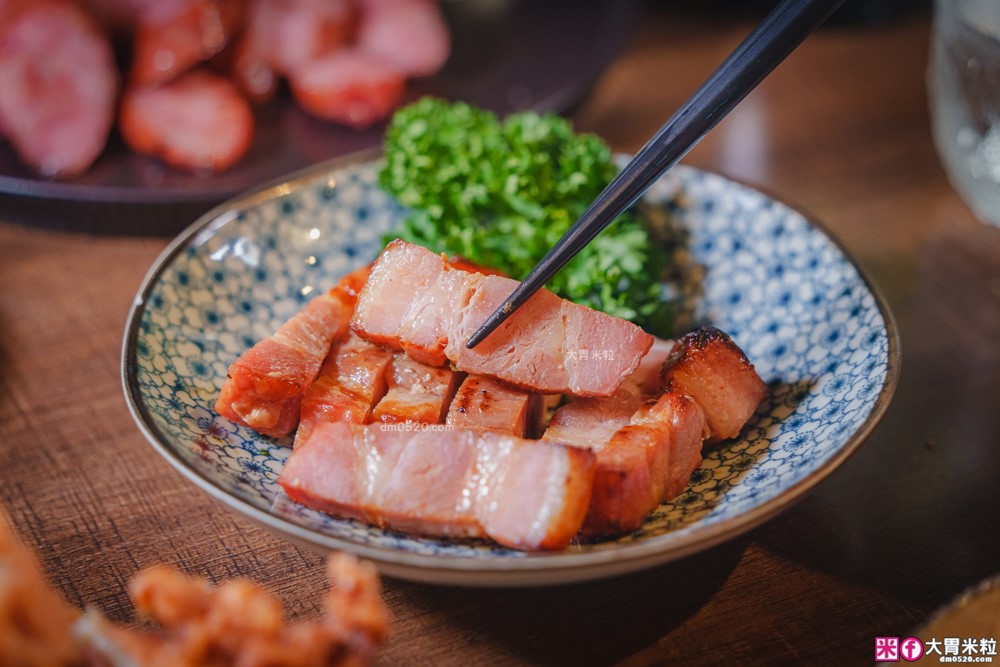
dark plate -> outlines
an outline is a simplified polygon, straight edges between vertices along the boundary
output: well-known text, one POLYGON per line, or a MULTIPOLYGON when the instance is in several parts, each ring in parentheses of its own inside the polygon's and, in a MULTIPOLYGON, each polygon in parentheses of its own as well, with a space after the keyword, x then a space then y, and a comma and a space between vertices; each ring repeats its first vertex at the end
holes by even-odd
MULTIPOLYGON (((321 161, 379 145, 385 125, 360 133, 309 117, 282 91, 278 98, 257 110, 257 129, 251 151, 238 165, 220 174, 190 174, 165 167, 157 160, 130 152, 114 130, 105 152, 85 175, 58 183, 38 177, 20 163, 9 144, 0 144, 0 217, 53 227, 101 232, 175 234, 207 209, 246 190, 321 161)), ((453 52, 448 64, 437 76, 409 84, 408 99, 429 95, 461 100, 504 114, 517 110, 565 111, 580 100, 620 47, 630 27, 635 3, 609 0, 446 0, 443 5, 452 32, 453 52)))

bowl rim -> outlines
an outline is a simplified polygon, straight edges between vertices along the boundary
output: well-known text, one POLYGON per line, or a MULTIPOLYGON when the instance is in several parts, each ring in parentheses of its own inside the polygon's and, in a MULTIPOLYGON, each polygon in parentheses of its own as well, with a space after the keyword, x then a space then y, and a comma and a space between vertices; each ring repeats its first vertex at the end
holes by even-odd
POLYGON ((866 441, 883 416, 898 385, 901 355, 897 326, 891 311, 871 279, 836 236, 812 215, 761 188, 710 170, 683 165, 679 169, 713 175, 762 195, 796 213, 833 243, 874 299, 885 326, 887 341, 886 377, 866 419, 837 451, 808 475, 769 500, 734 516, 693 530, 679 538, 670 539, 671 533, 613 548, 580 552, 568 551, 529 553, 525 557, 481 558, 445 554, 429 555, 360 543, 312 530, 262 509, 218 487, 180 457, 155 427, 141 399, 136 373, 136 346, 140 323, 150 292, 176 257, 200 236, 211 235, 236 218, 236 212, 275 199, 333 172, 379 160, 383 151, 376 148, 322 162, 269 182, 211 208, 173 239, 154 261, 143 280, 128 312, 121 350, 121 379, 128 410, 147 441, 181 474, 212 497, 258 523, 299 543, 322 549, 344 551, 388 566, 398 574, 408 567, 447 575, 482 574, 487 585, 522 585, 492 576, 561 571, 574 572, 560 581, 594 578, 586 571, 613 565, 607 577, 685 557, 743 534, 790 507, 842 465, 866 441))

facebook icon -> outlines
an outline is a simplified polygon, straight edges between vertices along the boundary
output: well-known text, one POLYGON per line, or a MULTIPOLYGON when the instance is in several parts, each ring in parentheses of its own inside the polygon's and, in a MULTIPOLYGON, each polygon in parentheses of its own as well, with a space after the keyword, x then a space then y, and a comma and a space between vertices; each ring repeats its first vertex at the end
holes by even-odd
POLYGON ((907 637, 900 642, 899 647, 899 653, 904 660, 912 662, 917 660, 923 655, 924 651, 923 643, 917 637, 907 637))

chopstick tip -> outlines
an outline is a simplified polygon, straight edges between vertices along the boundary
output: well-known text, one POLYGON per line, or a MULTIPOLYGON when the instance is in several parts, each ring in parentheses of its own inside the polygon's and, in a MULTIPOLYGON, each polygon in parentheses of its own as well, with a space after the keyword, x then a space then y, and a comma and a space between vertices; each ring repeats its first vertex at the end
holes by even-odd
POLYGON ((468 340, 465 345, 467 349, 472 349, 482 342, 491 331, 487 329, 485 323, 484 326, 480 327, 468 340))
POLYGON ((516 309, 513 300, 507 300, 501 307, 497 308, 475 332, 470 337, 466 344, 467 349, 473 349, 478 345, 496 329, 516 309))

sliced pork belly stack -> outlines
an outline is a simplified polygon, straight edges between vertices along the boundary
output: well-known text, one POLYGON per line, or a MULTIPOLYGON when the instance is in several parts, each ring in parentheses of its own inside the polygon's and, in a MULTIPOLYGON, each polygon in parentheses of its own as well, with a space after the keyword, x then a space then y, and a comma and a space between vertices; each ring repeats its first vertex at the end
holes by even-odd
POLYGON ((649 513, 663 501, 683 489, 691 473, 699 465, 703 419, 697 406, 686 397, 670 394, 656 397, 660 370, 673 345, 672 341, 657 341, 636 370, 611 397, 578 398, 557 409, 542 439, 588 448, 596 453, 596 467, 593 493, 582 533, 589 537, 617 535, 637 529, 649 513), (665 493, 676 486, 670 482, 681 477, 685 482, 669 496, 665 493))
POLYGON ((767 388, 744 353, 727 334, 713 327, 706 327, 683 336, 678 342, 664 366, 661 378, 661 389, 688 395, 695 400, 704 411, 709 433, 707 440, 715 441, 729 439, 737 436, 746 422, 766 396, 767 388))
POLYGON ((301 404, 301 415, 296 434, 295 446, 308 438, 316 424, 326 421, 366 424, 369 420, 374 406, 387 392, 387 374, 393 358, 392 352, 362 339, 349 332, 344 340, 335 343, 320 369, 318 376, 306 393, 301 404))
POLYGON ((525 550, 564 549, 578 532, 589 503, 594 471, 594 455, 589 450, 500 434, 457 429, 443 432, 394 430, 390 425, 376 424, 361 426, 343 423, 318 424, 309 440, 292 452, 278 481, 294 501, 327 513, 411 532, 452 537, 488 537, 503 545, 525 550))
POLYGON ((474 349, 468 349, 465 343, 493 311, 503 303, 517 285, 517 281, 498 276, 485 276, 478 282, 461 317, 456 319, 446 349, 447 357, 463 370, 497 377, 525 389, 542 393, 567 393, 578 396, 608 396, 630 375, 651 346, 653 337, 632 323, 561 299, 547 290, 539 290, 489 337, 474 349))
POLYGON ((676 341, 654 338, 651 348, 641 360, 634 372, 624 381, 622 386, 632 386, 642 393, 653 395, 661 393, 660 386, 663 367, 676 345, 676 341))
POLYGON ((375 343, 402 349, 412 358, 435 366, 450 361, 460 370, 495 377, 515 386, 539 393, 568 393, 579 396, 609 396, 633 372, 654 339, 632 323, 563 300, 547 290, 540 290, 474 351, 464 345, 474 331, 517 285, 516 281, 501 276, 472 273, 457 268, 425 248, 397 240, 390 243, 377 260, 359 299, 352 326, 359 335, 375 343))
POLYGON ((596 450, 597 462, 592 499, 582 529, 585 536, 592 537, 624 534, 638 529, 649 514, 662 502, 678 495, 686 486, 692 473, 702 463, 701 448, 704 419, 700 409, 692 400, 679 394, 665 393, 656 401, 639 409, 628 424, 616 431, 608 442, 596 450))
POLYGON ((439 368, 419 363, 400 353, 395 353, 386 377, 388 390, 383 398, 377 404, 371 416, 371 421, 387 423, 415 422, 437 424, 443 420, 453 397, 462 379, 462 374, 455 372, 448 368, 439 368))
POLYGON ((272 336, 256 344, 232 364, 215 406, 220 415, 269 436, 280 437, 292 432, 299 420, 301 400, 315 378, 333 342, 345 335, 360 286, 366 280, 367 268, 347 276, 328 292, 315 297, 272 336))
POLYGON ((539 432, 542 404, 542 397, 507 385, 495 379, 478 375, 469 375, 463 381, 451 403, 446 419, 447 424, 456 428, 498 432, 521 437, 535 437, 539 432))
POLYGON ((452 270, 441 257, 420 246, 396 240, 388 245, 372 267, 372 274, 362 292, 351 326, 361 336, 375 343, 405 350, 413 360, 436 366, 447 363, 445 352, 448 324, 455 315, 454 309, 468 298, 470 276, 481 276, 459 269, 452 270))
POLYGON ((665 437, 669 437, 669 455, 665 460, 668 467, 664 467, 651 460, 650 466, 657 488, 658 503, 675 497, 682 492, 689 482, 692 474, 702 463, 701 448, 705 432, 705 418, 701 407, 690 397, 667 391, 656 400, 647 402, 632 417, 629 428, 648 428, 661 430, 665 437))
POLYGON ((674 344, 658 340, 639 366, 611 398, 578 398, 556 411, 543 439, 590 448, 597 454, 593 495, 582 531, 588 537, 616 535, 634 531, 659 504, 680 494, 701 462, 702 439, 711 434, 718 438, 735 437, 763 398, 763 385, 739 348, 726 335, 716 329, 697 330, 674 344), (721 427, 711 430, 710 413, 721 427))
POLYGON ((657 338, 634 372, 626 379, 612 396, 595 398, 577 398, 557 409, 544 434, 545 439, 597 449, 609 442, 616 431, 630 423, 633 416, 646 400, 654 399, 659 393, 660 375, 662 367, 673 348, 674 342, 657 338))
POLYGON ((543 435, 543 439, 598 450, 608 443, 615 433, 629 423, 633 414, 642 404, 647 397, 629 387, 621 387, 613 396, 597 398, 578 398, 557 409, 543 435))

